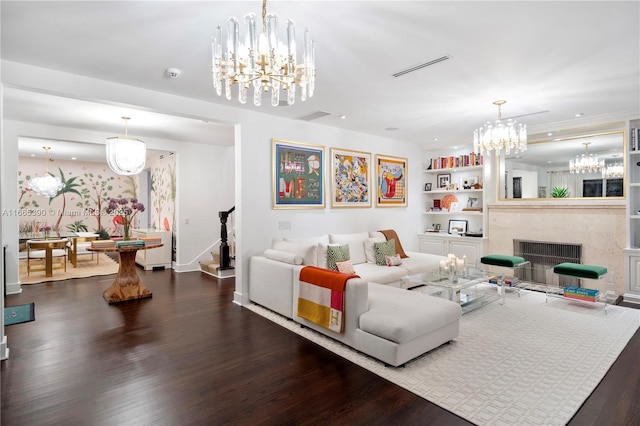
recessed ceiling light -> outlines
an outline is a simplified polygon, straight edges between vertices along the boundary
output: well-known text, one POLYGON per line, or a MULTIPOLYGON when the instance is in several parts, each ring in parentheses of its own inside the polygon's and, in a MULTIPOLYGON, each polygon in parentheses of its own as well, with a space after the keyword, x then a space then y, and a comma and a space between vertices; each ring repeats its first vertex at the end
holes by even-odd
POLYGON ((343 120, 347 118, 346 115, 340 115, 340 119, 344 119, 343 120))
POLYGON ((578 118, 576 117, 580 117, 584 115, 584 113, 575 113, 575 117, 578 118))
POLYGON ((553 134, 553 132, 549 132, 548 131, 547 136, 552 136, 553 134))
POLYGON ((30 154, 31 157, 35 157, 36 155, 32 153, 33 154, 30 154))
POLYGON ((165 70, 165 75, 173 79, 178 78, 181 74, 181 70, 176 68, 169 68, 165 70))
POLYGON ((385 129, 385 130, 390 131, 395 131, 400 129, 396 127, 388 127, 386 128, 385 129))
POLYGON ((433 138, 434 141, 438 141, 439 139, 436 137, 433 138))
POLYGON ((76 157, 71 157, 71 160, 75 160, 78 158, 76 157))

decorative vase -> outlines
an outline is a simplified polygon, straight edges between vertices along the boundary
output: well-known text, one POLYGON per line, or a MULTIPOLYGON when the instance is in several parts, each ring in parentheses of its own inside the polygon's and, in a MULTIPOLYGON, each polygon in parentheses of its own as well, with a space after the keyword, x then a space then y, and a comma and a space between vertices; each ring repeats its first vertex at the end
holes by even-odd
POLYGON ((126 220, 124 220, 123 225, 123 240, 130 240, 130 223, 126 220))

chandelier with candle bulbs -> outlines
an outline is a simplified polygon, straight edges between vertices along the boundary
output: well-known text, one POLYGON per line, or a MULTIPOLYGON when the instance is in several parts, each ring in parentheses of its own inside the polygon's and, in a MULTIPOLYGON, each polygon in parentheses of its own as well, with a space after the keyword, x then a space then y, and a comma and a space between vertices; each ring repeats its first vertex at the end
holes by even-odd
POLYGON ((507 102, 504 100, 499 100, 492 103, 498 107, 498 119, 493 123, 489 122, 485 123, 482 127, 474 131, 474 152, 481 153, 494 150, 496 155, 499 155, 502 149, 508 155, 512 149, 517 153, 521 151, 526 151, 527 147, 527 126, 510 119, 503 123, 501 115, 501 107, 507 102))
POLYGON ((577 155, 575 160, 570 160, 569 170, 571 174, 582 173, 592 173, 603 172, 605 167, 605 163, 603 159, 599 159, 596 154, 589 153, 588 148, 591 142, 586 142, 582 144, 585 145, 585 152, 581 155, 577 155))
POLYGON ((298 62, 296 46, 294 21, 288 19, 286 25, 286 38, 280 38, 277 15, 267 13, 265 0, 263 0, 262 13, 262 31, 258 32, 259 21, 252 12, 244 16, 245 30, 244 37, 240 37, 240 24, 235 17, 229 18, 227 28, 226 47, 223 49, 222 31, 219 25, 216 29, 212 44, 212 63, 213 85, 218 95, 222 96, 223 90, 227 100, 232 98, 232 87, 237 86, 239 103, 247 103, 249 88, 253 88, 253 103, 257 106, 261 106, 263 94, 270 94, 271 104, 277 107, 280 103, 281 90, 286 92, 286 100, 289 105, 295 104, 296 88, 300 88, 300 98, 303 102, 314 94, 316 68, 315 63, 314 41, 310 37, 308 30, 304 31, 302 62, 298 62))

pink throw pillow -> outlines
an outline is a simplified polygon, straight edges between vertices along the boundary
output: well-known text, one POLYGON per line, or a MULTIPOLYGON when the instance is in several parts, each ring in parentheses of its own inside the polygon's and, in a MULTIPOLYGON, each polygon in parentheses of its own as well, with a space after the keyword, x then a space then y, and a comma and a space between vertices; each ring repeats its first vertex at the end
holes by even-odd
POLYGON ((345 260, 347 261, 337 262, 336 261, 336 265, 339 272, 347 274, 355 274, 355 271, 351 260, 345 260))

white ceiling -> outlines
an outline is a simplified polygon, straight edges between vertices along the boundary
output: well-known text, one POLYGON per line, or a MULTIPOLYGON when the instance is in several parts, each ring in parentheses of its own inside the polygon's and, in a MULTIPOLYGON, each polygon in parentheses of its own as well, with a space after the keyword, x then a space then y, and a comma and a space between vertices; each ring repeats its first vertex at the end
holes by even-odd
MULTIPOLYGON (((557 123, 580 125, 574 114, 583 113, 586 118, 640 111, 640 2, 597 1, 539 2, 505 1, 487 2, 385 1, 271 1, 267 10, 296 22, 298 38, 307 26, 316 42, 317 80, 315 97, 288 107, 261 106, 260 111, 294 119, 321 110, 332 114, 316 122, 343 128, 407 141, 426 146, 471 143, 473 129, 498 116, 493 100, 506 99, 502 117, 526 116, 518 119, 533 129, 552 128, 557 123), (398 78, 391 77, 394 72, 449 54, 451 59, 398 78)), ((215 96, 211 83, 210 39, 217 25, 225 26, 229 16, 243 17, 247 12, 261 13, 260 0, 227 2, 203 1, 123 1, 43 2, 1 1, 2 59, 14 61, 237 107, 239 102, 215 96), (171 66, 182 70, 179 79, 169 79, 163 72, 171 66)), ((5 111, 6 118, 121 133, 121 107, 14 90, 6 90, 5 111)), ((128 129, 137 137, 200 141, 204 143, 233 144, 232 127, 202 122, 196 117, 159 117, 151 112, 128 111, 132 119, 128 129)), ((241 108, 256 109, 251 104, 241 108)))

